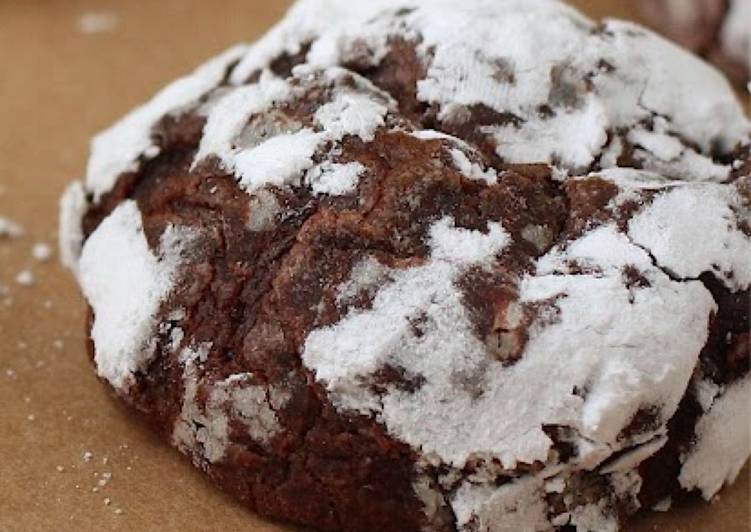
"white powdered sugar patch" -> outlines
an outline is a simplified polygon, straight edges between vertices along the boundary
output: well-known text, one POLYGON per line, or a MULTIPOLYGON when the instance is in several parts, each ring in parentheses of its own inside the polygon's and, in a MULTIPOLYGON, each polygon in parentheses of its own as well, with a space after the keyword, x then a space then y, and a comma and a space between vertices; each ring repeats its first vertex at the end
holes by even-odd
POLYGON ((709 317, 716 305, 700 282, 676 283, 651 265, 647 254, 610 226, 589 234, 565 250, 555 249, 541 261, 536 275, 529 276, 521 283, 521 299, 524 304, 543 304, 554 299, 558 312, 557 322, 532 329, 523 358, 508 368, 488 355, 486 346, 475 336, 454 279, 465 268, 489 263, 508 242, 500 226, 491 226, 487 234, 454 228, 451 220, 443 219, 431 228, 431 260, 426 266, 389 272, 393 281, 379 289, 371 310, 352 312, 336 325, 311 332, 306 342, 303 359, 329 391, 331 399, 341 408, 375 413, 393 435, 458 468, 473 456, 495 455, 509 469, 522 462, 546 461, 552 443, 542 429, 547 423, 572 427, 587 439, 590 450, 581 453, 581 461, 592 468, 618 448, 617 436, 642 406, 658 406, 665 421, 673 414, 686 388, 706 338, 709 317), (412 394, 390 386, 386 394, 375 396, 362 381, 385 365, 402 368, 407 376, 424 379, 423 385, 412 394), (643 268, 653 286, 634 292, 625 287, 621 269, 628 264, 643 268), (600 269, 597 275, 567 274, 566 263, 573 259, 600 269), (476 381, 481 389, 479 397, 471 395, 466 383, 476 381), (422 334, 415 335, 409 323, 421 322, 422 334), (589 390, 585 399, 574 394, 576 388, 589 390), (514 416, 498 416, 498 411, 514 411, 514 416), (673 330, 687 331, 677 340, 673 330))
POLYGON ((732 290, 745 290, 751 283, 751 239, 745 235, 738 226, 739 219, 733 207, 740 209, 740 198, 732 186, 705 183, 673 187, 660 193, 649 206, 630 220, 628 232, 634 242, 650 250, 659 264, 681 278, 695 278, 707 271, 714 272, 732 290))
POLYGON ((475 150, 466 142, 456 137, 440 132, 433 130, 419 130, 409 133, 414 137, 425 141, 436 140, 445 141, 450 155, 455 168, 467 178, 484 182, 490 185, 496 184, 498 180, 498 173, 492 168, 485 168, 477 162, 471 159, 470 155, 475 155, 475 150))
POLYGON ((687 490, 698 489, 708 501, 726 484, 734 481, 751 453, 751 422, 749 418, 749 405, 751 405, 751 376, 746 376, 743 380, 729 386, 723 395, 716 399, 707 413, 699 419, 696 428, 696 443, 684 458, 679 480, 682 487, 687 490))
POLYGON ((7 237, 13 238, 17 238, 23 236, 25 232, 21 225, 5 217, 0 216, 0 238, 7 237))
MULTIPOLYGON (((289 84, 264 73, 257 84, 234 88, 220 97, 208 111, 207 118, 198 152, 194 158, 194 166, 210 155, 216 156, 230 170, 234 169, 234 157, 243 149, 251 149, 259 145, 268 133, 279 134, 284 130, 279 126, 273 129, 260 131, 256 138, 240 141, 242 133, 253 115, 268 111, 274 103, 287 100, 291 95, 289 84)), ((297 126, 293 130, 299 130, 301 126, 297 126)))
POLYGON ((279 214, 283 211, 283 207, 273 192, 265 189, 260 189, 250 196, 250 209, 247 226, 249 230, 256 232, 260 232, 272 227, 279 214))
POLYGON ((461 122, 462 110, 480 104, 510 119, 507 124, 482 126, 481 131, 496 138, 497 154, 509 162, 549 162, 570 170, 589 166, 606 147, 609 132, 638 127, 641 122, 665 116, 665 127, 656 126, 650 144, 658 153, 644 147, 638 155, 646 168, 655 166, 675 177, 694 180, 723 179, 730 168, 713 163, 709 154, 715 144, 727 151, 749 134, 749 124, 727 81, 717 71, 670 42, 635 24, 607 19, 601 28, 562 2, 539 0, 475 0, 458 4, 450 0, 435 0, 431 2, 375 0, 357 5, 341 0, 304 0, 296 4, 285 19, 242 59, 231 79, 237 84, 255 71, 267 69, 271 59, 282 52, 298 53, 303 42, 313 42, 306 59, 309 66, 327 67, 348 62, 356 43, 366 43, 372 65, 377 66, 388 51, 389 37, 419 43, 418 52, 427 69, 427 78, 418 81, 418 100, 440 107, 439 119, 461 122), (701 152, 684 145, 680 156, 665 163, 666 149, 678 135, 696 144, 701 152), (540 113, 547 105, 553 113, 540 113))
POLYGON ((214 417, 217 412, 228 411, 231 417, 243 423, 251 437, 258 443, 262 445, 267 445, 272 437, 281 430, 278 420, 275 413, 270 406, 265 387, 258 385, 251 384, 252 373, 234 375, 213 385, 209 400, 207 404, 207 413, 208 417, 214 417))
POLYGON ((288 133, 276 136, 264 142, 253 149, 239 152, 234 158, 234 168, 240 184, 246 191, 254 191, 267 185, 272 185, 280 187, 291 185, 299 185, 302 173, 314 165, 313 157, 322 139, 322 135, 306 128, 294 133, 288 133))
POLYGON ((82 224, 82 220, 88 207, 84 185, 77 181, 68 186, 60 200, 58 243, 61 263, 77 275, 79 261, 84 238, 82 224))
POLYGON ((203 455, 211 462, 224 456, 224 442, 227 436, 227 421, 225 417, 215 420, 206 420, 198 407, 196 400, 199 382, 199 372, 201 367, 205 362, 212 347, 211 343, 204 343, 196 346, 187 347, 180 352, 179 360, 183 365, 183 397, 181 411, 175 422, 172 435, 172 442, 180 451, 189 456, 196 450, 199 441, 203 443, 203 455), (203 421, 203 426, 197 427, 193 424, 193 420, 203 421))
POLYGON ((390 279, 390 269, 382 264, 377 260, 371 257, 366 257, 365 259, 357 263, 353 268, 349 279, 339 287, 337 298, 337 303, 341 304, 345 303, 354 298, 364 290, 374 295, 377 291, 386 281, 390 279))
POLYGON ((333 196, 338 196, 354 192, 358 185, 360 176, 366 171, 366 167, 358 162, 342 164, 327 161, 316 166, 307 174, 306 179, 310 184, 312 191, 316 194, 325 194, 333 196))
POLYGON ((532 477, 517 480, 501 486, 474 485, 464 482, 453 496, 451 503, 456 516, 457 524, 461 530, 481 530, 487 532, 544 532, 552 528, 547 515, 548 505, 544 498, 543 482, 539 479, 532 477))
POLYGON ((306 79, 332 85, 331 100, 319 106, 314 115, 316 129, 307 128, 272 110, 275 105, 289 100, 300 93, 300 89, 293 90, 290 86, 265 72, 261 76, 258 84, 231 90, 210 109, 199 151, 194 159, 194 167, 209 156, 217 157, 225 169, 234 173, 242 187, 250 194, 268 185, 279 187, 300 186, 304 178, 315 193, 338 195, 354 190, 362 167, 353 165, 336 165, 328 161, 315 167, 313 157, 319 149, 328 143, 337 143, 347 136, 356 136, 367 142, 372 141, 376 130, 385 125, 385 118, 391 104, 390 100, 364 79, 357 79, 353 88, 341 83, 350 76, 344 69, 332 68, 324 71, 309 70, 301 73, 306 79), (265 112, 266 116, 253 126, 249 122, 254 116, 265 112))
POLYGON ((135 201, 127 200, 115 209, 92 234, 84 245, 79 265, 79 279, 84 294, 93 310, 95 318, 91 334, 95 347, 95 358, 98 374, 109 381, 115 389, 127 389, 135 373, 147 363, 153 352, 152 340, 156 325, 155 316, 164 298, 172 290, 178 269, 183 261, 182 254, 195 235, 192 231, 170 225, 162 236, 157 255, 150 250, 143 231, 141 214, 135 201))
POLYGON ((488 224, 488 232, 486 233, 455 227, 454 220, 450 218, 442 218, 431 227, 430 236, 431 258, 437 261, 443 261, 461 266, 466 265, 479 265, 491 260, 511 242, 510 235, 497 223, 488 224))
POLYGON ((455 148, 450 151, 454 164, 458 170, 464 174, 465 176, 478 181, 483 181, 489 185, 494 185, 497 181, 497 174, 495 170, 491 169, 484 169, 480 164, 471 161, 463 151, 455 148))
POLYGON ((526 278, 521 285, 522 301, 540 302, 557 297, 558 321, 531 334, 522 362, 538 358, 540 366, 556 373, 556 383, 549 388, 551 392, 549 408, 556 409, 555 394, 562 410, 573 407, 574 425, 590 441, 615 445, 617 436, 641 407, 658 406, 663 421, 671 417, 685 391, 701 350, 706 340, 710 314, 716 308, 712 297, 700 282, 675 282, 650 263, 648 255, 611 225, 592 231, 568 246, 565 251, 555 248, 539 261, 537 275, 526 278), (624 285, 622 268, 635 265, 649 281, 651 286, 634 291, 624 285), (568 260, 600 271, 592 274, 568 274, 568 260), (571 394, 572 386, 585 387, 589 391, 583 400, 571 394), (548 356, 549 345, 556 345, 557 357, 548 356), (687 332, 678 339, 673 333, 676 329, 687 332), (662 353, 660 357, 652 356, 655 351, 662 353))
MULTIPOLYGON (((456 380, 479 370, 487 363, 484 345, 471 333, 472 325, 462 302, 462 295, 453 282, 465 268, 490 262, 510 241, 500 224, 490 223, 487 235, 454 227, 452 219, 442 219, 434 225, 430 234, 430 243, 434 257, 426 266, 390 272, 394 280, 379 290, 370 310, 352 312, 337 325, 313 331, 306 341, 303 357, 305 363, 327 387, 332 398, 338 407, 365 412, 375 412, 391 433, 428 453, 435 453, 447 462, 462 465, 472 453, 504 448, 506 424, 497 420, 491 406, 499 404, 487 397, 474 401, 470 394, 456 390, 456 380), (382 397, 375 396, 362 380, 385 365, 404 368, 409 375, 423 376, 427 382, 412 396, 393 387, 382 397), (410 320, 419 320, 426 332, 418 338, 414 335, 410 320), (451 251, 450 242, 458 244, 457 250, 451 251), (463 258, 459 250, 467 251, 468 255, 463 258)), ((499 387, 488 386, 489 394, 501 393, 499 387)))
POLYGON ((367 142, 373 140, 375 130, 379 127, 385 125, 384 118, 388 110, 386 106, 374 99, 372 95, 366 94, 351 93, 347 91, 339 91, 332 101, 319 108, 315 115, 315 119, 321 126, 325 130, 336 138, 341 138, 346 135, 355 135, 367 142))
POLYGON ((111 190, 119 176, 124 173, 137 170, 140 157, 154 158, 158 155, 159 149, 152 139, 151 132, 155 124, 166 115, 196 103, 199 98, 218 86, 224 76, 227 66, 241 57, 246 52, 247 46, 238 45, 206 63, 191 74, 174 82, 162 90, 149 102, 130 113, 109 129, 99 134, 92 140, 91 153, 87 169, 86 186, 87 190, 93 193, 94 201, 98 201, 102 195, 111 190))
MULTIPOLYGON (((266 446, 272 437, 281 430, 277 417, 269 402, 266 387, 250 384, 254 375, 247 373, 233 375, 224 380, 211 384, 207 400, 203 408, 198 407, 197 397, 198 389, 202 384, 199 375, 201 367, 206 360, 211 348, 211 344, 203 344, 194 348, 185 348, 180 355, 180 360, 183 365, 184 396, 180 415, 173 429, 172 440, 181 451, 197 460, 201 455, 210 463, 220 462, 223 458, 229 443, 230 419, 241 422, 254 442, 266 446)), ((285 398, 283 396, 278 406, 282 406, 285 398)))
POLYGON ((464 142, 460 140, 460 139, 439 131, 427 129, 428 130, 420 130, 414 131, 409 134, 414 137, 423 140, 447 140, 453 142, 464 142))

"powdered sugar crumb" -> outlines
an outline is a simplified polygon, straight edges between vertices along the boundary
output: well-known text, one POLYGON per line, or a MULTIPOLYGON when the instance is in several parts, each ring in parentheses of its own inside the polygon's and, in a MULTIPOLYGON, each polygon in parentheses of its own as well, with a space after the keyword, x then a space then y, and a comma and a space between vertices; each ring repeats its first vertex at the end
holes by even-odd
POLYGON ((77 21, 77 27, 80 32, 86 34, 94 34, 111 32, 115 30, 119 21, 119 16, 113 12, 87 12, 80 15, 77 21))
POLYGON ((28 270, 23 270, 17 274, 15 281, 20 285, 26 287, 32 286, 35 282, 35 277, 32 271, 27 269, 28 270))
POLYGON ((24 228, 22 226, 10 219, 0 216, 0 238, 6 237, 17 238, 23 236, 25 232, 24 228))
POLYGON ((356 188, 359 181, 360 175, 367 169, 361 163, 355 162, 343 164, 333 163, 327 161, 313 167, 307 174, 306 179, 310 184, 312 191, 317 194, 325 194, 336 196, 353 192, 356 188))
POLYGON ((34 244, 32 248, 32 256, 37 260, 41 262, 45 262, 49 260, 52 256, 52 251, 51 247, 47 243, 39 242, 34 244))

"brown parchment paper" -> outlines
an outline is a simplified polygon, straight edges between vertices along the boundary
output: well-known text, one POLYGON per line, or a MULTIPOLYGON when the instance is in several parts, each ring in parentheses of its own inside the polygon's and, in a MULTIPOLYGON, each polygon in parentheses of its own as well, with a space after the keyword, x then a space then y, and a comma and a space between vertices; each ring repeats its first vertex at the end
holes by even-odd
MULTIPOLYGON (((24 225, 26 236, 15 239, 0 239, 0 284, 9 287, 9 294, 0 294, 0 532, 69 531, 283 531, 291 528, 261 520, 208 483, 184 458, 150 433, 143 424, 118 403, 95 378, 84 349, 84 308, 71 276, 58 265, 57 254, 45 263, 32 258, 32 245, 37 242, 56 243, 57 200, 68 180, 83 175, 90 137, 171 80, 237 41, 255 39, 281 16, 290 2, 273 0, 0 0, 0 214, 24 225), (26 268, 34 273, 34 285, 25 288, 14 281, 17 274, 26 268)), ((732 532, 749 530, 749 480, 746 468, 735 486, 725 490, 713 504, 694 504, 642 519, 630 528, 631 532, 661 531, 732 532)), ((575 1, 594 15, 633 16, 630 1, 575 1)))

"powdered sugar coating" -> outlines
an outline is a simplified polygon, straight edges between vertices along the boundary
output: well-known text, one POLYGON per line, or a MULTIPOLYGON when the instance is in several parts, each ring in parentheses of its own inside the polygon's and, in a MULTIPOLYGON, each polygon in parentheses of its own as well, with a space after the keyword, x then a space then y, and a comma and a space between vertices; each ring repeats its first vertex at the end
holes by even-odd
MULTIPOLYGON (((747 289, 751 283, 751 239, 740 230, 739 225, 740 198, 732 186, 707 184, 670 187, 655 199, 650 206, 629 222, 629 234, 634 242, 650 250, 660 264, 682 278, 696 278, 704 271, 712 271, 734 290, 747 289), (697 229, 709 237, 697 239, 697 229)), ((751 220, 747 213, 746 220, 751 220)))
POLYGON ((473 486, 467 483, 463 484, 455 494, 452 504, 460 530, 469 530, 472 522, 480 530, 491 532, 516 532, 522 530, 533 532, 543 532, 552 529, 547 514, 548 509, 544 499, 543 482, 535 478, 525 478, 500 487, 480 486, 473 486))
MULTIPOLYGON (((588 166, 621 140, 608 138, 611 133, 655 121, 653 126, 633 140, 651 138, 636 148, 643 165, 674 177, 721 180, 728 175, 729 167, 712 161, 709 153, 718 146, 727 151, 748 137, 749 126, 729 86, 716 71, 664 40, 631 23, 608 20, 600 28, 568 6, 549 0, 475 0, 458 5, 448 0, 432 0, 427 4, 404 0, 397 3, 380 0, 359 4, 337 0, 302 0, 277 27, 253 47, 237 46, 162 91, 152 100, 94 139, 86 182, 96 201, 111 188, 120 174, 137 169, 139 159, 154 157, 159 152, 150 135, 151 129, 162 116, 198 104, 200 98, 219 85, 229 64, 240 61, 230 74, 229 84, 241 86, 257 71, 262 81, 236 90, 247 94, 245 106, 223 108, 238 110, 213 120, 225 134, 233 123, 241 125, 251 109, 261 111, 271 98, 264 87, 283 85, 269 70, 272 59, 282 53, 298 54, 305 43, 313 43, 307 57, 307 68, 336 66, 347 61, 355 42, 365 42, 371 51, 369 60, 376 66, 387 52, 389 36, 419 42, 418 51, 428 70, 425 79, 418 81, 418 100, 439 107, 439 117, 450 123, 460 118, 468 106, 483 105, 509 120, 505 124, 483 126, 483 133, 494 137, 498 155, 510 162, 549 162, 569 171, 588 166), (674 157, 678 155, 678 137, 691 141, 680 145, 680 158, 666 158, 666 146, 674 157), (541 108, 549 108, 554 114, 540 114, 541 108)), ((340 126, 367 139, 383 114, 381 104, 367 97, 341 93, 322 111, 337 119, 321 123, 335 137, 340 126)), ((222 157, 222 133, 207 126, 198 159, 213 152, 222 157)), ((227 97, 236 102, 242 95, 231 92, 227 97)), ((284 179, 268 176, 273 183, 284 179)))
MULTIPOLYGON (((730 170, 707 156, 713 144, 729 149, 748 135, 749 126, 729 86, 719 73, 665 40, 631 23, 609 20, 599 28, 568 6, 547 0, 472 1, 457 5, 447 0, 434 0, 426 4, 405 0, 397 4, 380 0, 359 5, 329 0, 308 0, 298 3, 285 20, 258 45, 263 51, 277 47, 289 53, 298 53, 303 42, 312 42, 307 64, 325 67, 346 62, 355 42, 366 42, 375 66, 386 53, 388 37, 420 42, 418 47, 428 75, 417 84, 419 101, 440 106, 439 118, 450 121, 469 106, 481 104, 510 119, 507 124, 485 126, 482 131, 495 137, 498 155, 510 162, 551 162, 570 170, 589 166, 607 146, 609 132, 630 128, 661 116, 665 123, 653 132, 663 143, 680 136, 699 146, 699 153, 687 143, 682 148, 688 158, 714 169, 710 177, 686 163, 680 171, 693 179, 723 179, 730 170), (541 105, 553 108, 554 116, 540 115, 541 105)), ((245 57, 232 76, 236 82, 264 66, 257 52, 245 57)), ((680 172, 660 163, 659 155, 644 147, 644 167, 657 167, 677 177, 680 172)))
POLYGON ((334 196, 353 192, 355 190, 361 174, 367 170, 360 162, 354 162, 345 164, 325 162, 314 167, 307 177, 311 185, 311 190, 317 194, 326 194, 334 196))
POLYGON ((714 401, 707 413, 697 424, 697 443, 684 458, 679 479, 682 486, 689 490, 698 488, 706 499, 710 499, 725 485, 734 481, 751 453, 751 423, 749 419, 749 405, 751 405, 751 377, 746 377, 740 382, 729 387, 726 392, 714 401))
POLYGON ((83 184, 77 181, 68 186, 60 201, 58 244, 62 264, 76 273, 84 239, 82 224, 82 220, 87 208, 87 203, 83 184))
POLYGON ((86 187, 92 193, 96 202, 113 187, 120 175, 137 169, 139 158, 154 158, 160 151, 151 138, 151 131, 158 121, 166 115, 195 104, 200 98, 219 85, 229 64, 238 59, 246 52, 246 46, 238 45, 220 55, 199 68, 192 74, 174 82, 162 90, 148 103, 133 111, 109 129, 99 134, 92 140, 91 155, 87 168, 86 187))
MULTIPOLYGON (((356 79, 351 87, 348 82, 353 76, 336 67, 322 71, 311 70, 301 73, 302 79, 313 80, 332 91, 328 101, 319 103, 313 118, 315 129, 303 126, 282 113, 275 115, 269 111, 280 104, 292 101, 296 97, 304 97, 305 91, 270 77, 268 73, 262 74, 258 84, 230 90, 210 110, 199 150, 194 159, 194 167, 209 156, 217 157, 223 167, 236 175, 241 186, 250 193, 269 185, 280 187, 301 185, 304 174, 314 166, 313 156, 328 143, 337 143, 347 136, 356 136, 365 141, 371 141, 376 130, 385 125, 385 117, 389 111, 390 100, 364 79, 356 79), (269 115, 254 128, 251 118, 265 112, 269 115)), ((356 183, 355 166, 345 170, 324 165, 316 167, 306 181, 312 185, 316 193, 330 192, 335 195, 351 191, 356 183), (330 184, 316 182, 322 177, 333 179, 330 184), (345 172, 334 176, 334 169, 345 172)))
POLYGON ((523 280, 520 289, 522 304, 535 304, 557 299, 558 322, 533 330, 521 361, 508 368, 488 356, 485 346, 473 335, 453 279, 457 268, 476 266, 493 258, 508 240, 494 236, 492 227, 487 235, 452 228, 449 220, 438 221, 431 229, 432 261, 426 266, 393 273, 394 281, 378 291, 371 311, 352 313, 334 327, 314 331, 307 339, 303 360, 327 386, 337 406, 366 412, 376 412, 389 430, 427 454, 435 453, 441 460, 460 468, 473 456, 489 453, 511 469, 519 463, 546 462, 552 443, 541 427, 554 424, 570 426, 595 445, 609 448, 603 459, 619 446, 617 436, 642 405, 659 405, 665 421, 671 417, 684 393, 707 334, 706 327, 715 303, 700 283, 676 283, 651 265, 647 254, 612 227, 588 234, 564 251, 556 249, 541 260, 536 274, 523 280), (361 384, 364 377, 387 364, 403 368, 408 375, 424 378, 425 384, 408 398, 398 387, 378 396, 361 384), (642 267, 654 285, 633 295, 623 283, 621 268, 628 264, 642 267), (602 270, 598 275, 567 275, 562 257, 586 262, 602 270), (481 396, 475 397, 459 384, 473 375, 480 376, 481 396), (415 336, 408 322, 424 311, 422 334, 415 336), (498 419, 496 412, 510 407, 518 415, 498 419), (571 391, 585 386, 590 391, 584 400, 571 391), (670 330, 689 331, 676 342, 670 330), (557 375, 554 383, 547 378, 551 371, 557 375), (557 345, 555 355, 549 352, 550 345, 557 345), (652 355, 656 349, 663 354, 657 359, 652 355), (657 322, 650 316, 664 316, 657 322))
MULTIPOLYGON (((641 406, 657 405, 663 413, 661 417, 666 420, 671 417, 684 393, 707 335, 706 328, 715 305, 710 295, 700 283, 676 283, 648 263, 647 255, 611 226, 599 229, 582 237, 566 250, 565 258, 601 270, 591 275, 568 274, 565 264, 547 265, 548 258, 541 259, 536 276, 523 280, 521 292, 523 301, 540 301, 564 295, 556 304, 560 311, 558 323, 545 327, 530 339, 525 358, 539 351, 541 368, 545 366, 545 355, 550 345, 556 345, 562 364, 559 370, 565 375, 571 371, 564 366, 574 360, 579 381, 569 382, 564 379, 563 385, 585 386, 589 391, 584 401, 574 410, 579 412, 576 426, 582 435, 595 442, 615 447, 618 435, 641 406), (628 265, 637 266, 651 283, 650 287, 632 293, 623 281, 622 268, 628 265), (678 342, 670 335, 670 330, 685 331, 678 342), (648 316, 662 316, 658 323, 648 316), (658 359, 652 356, 655 351, 662 353, 658 359)), ((570 394, 569 401, 577 402, 577 398, 570 394)))
POLYGON ((120 205, 89 238, 84 246, 78 267, 78 277, 84 294, 93 310, 95 317, 91 335, 95 348, 95 358, 98 374, 118 389, 127 389, 135 372, 141 369, 151 356, 153 348, 150 344, 155 330, 155 316, 163 299, 171 291, 181 260, 181 254, 191 239, 191 233, 171 226, 162 236, 158 255, 154 255, 148 246, 143 230, 140 211, 134 201, 128 200, 120 205))

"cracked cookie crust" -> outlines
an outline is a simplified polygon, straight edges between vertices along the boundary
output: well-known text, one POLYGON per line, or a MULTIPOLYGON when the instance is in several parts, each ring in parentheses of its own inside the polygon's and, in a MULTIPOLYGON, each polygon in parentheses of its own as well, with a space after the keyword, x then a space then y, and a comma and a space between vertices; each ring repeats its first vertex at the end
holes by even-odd
POLYGON ((709 498, 734 478, 749 455, 747 403, 749 398, 749 287, 751 283, 751 129, 725 80, 711 68, 641 27, 618 21, 595 22, 552 0, 376 1, 303 0, 259 43, 236 46, 169 87, 95 139, 85 181, 71 186, 62 201, 61 250, 90 305, 91 353, 98 375, 216 483, 260 513, 324 530, 616 530, 631 514, 695 492, 709 498))

